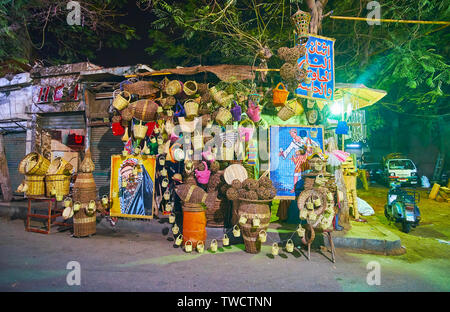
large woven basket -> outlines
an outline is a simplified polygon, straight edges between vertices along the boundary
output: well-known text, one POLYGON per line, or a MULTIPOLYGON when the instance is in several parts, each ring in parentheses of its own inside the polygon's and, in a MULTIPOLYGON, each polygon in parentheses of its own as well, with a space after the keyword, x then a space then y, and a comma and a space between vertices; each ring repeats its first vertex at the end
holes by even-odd
POLYGON ((95 182, 92 173, 78 173, 74 186, 73 194, 73 198, 74 202, 78 201, 83 203, 88 202, 92 200, 96 200, 97 196, 97 191, 95 182))
POLYGON ((134 108, 134 117, 139 120, 148 122, 150 121, 154 121, 156 118, 157 108, 158 110, 158 104, 152 100, 147 99, 145 100, 139 100, 135 102, 133 102, 134 108))
POLYGON ((251 253, 259 253, 261 249, 261 242, 258 238, 261 230, 267 231, 270 222, 271 214, 269 204, 272 200, 253 200, 241 199, 239 202, 239 206, 238 213, 239 217, 243 216, 243 215, 247 218, 247 222, 243 225, 239 223, 240 228, 244 239, 245 248, 246 252, 251 253), (260 224, 257 228, 252 225, 252 220, 256 217, 260 219, 260 224))
POLYGON ((304 37, 308 36, 311 17, 310 13, 299 10, 296 13, 291 16, 291 21, 296 30, 297 35, 300 37, 304 37))
POLYGON ((44 176, 47 172, 50 165, 50 161, 42 155, 35 152, 31 152, 33 153, 28 154, 21 162, 19 165, 19 171, 24 174, 29 175, 33 175, 44 176))
POLYGON ((52 196, 52 192, 53 190, 57 193, 54 195, 62 195, 64 196, 69 194, 70 188, 70 178, 72 177, 62 174, 54 174, 50 175, 46 175, 45 179, 46 185, 46 194, 47 198, 52 196))
POLYGON ((73 236, 78 237, 84 237, 95 234, 96 232, 96 215, 88 216, 86 213, 84 208, 81 208, 79 211, 74 214, 73 221, 73 229, 74 231, 73 236))
POLYGON ((206 210, 207 227, 223 227, 224 225, 225 219, 227 214, 228 208, 227 202, 217 199, 216 200, 214 207, 206 210))
POLYGON ((41 196, 45 195, 45 184, 44 180, 45 176, 26 175, 25 178, 25 183, 28 187, 28 191, 27 189, 26 194, 28 196, 41 196))
POLYGON ((113 102, 113 107, 118 110, 120 111, 128 107, 129 103, 131 99, 131 95, 130 93, 126 91, 120 92, 120 90, 116 90, 113 94, 114 99, 113 102))
POLYGON ((139 81, 134 83, 124 85, 124 90, 131 93, 131 94, 135 94, 141 96, 141 97, 146 96, 152 96, 158 93, 159 90, 152 81, 139 81))
POLYGON ((280 110, 277 115, 281 120, 285 121, 295 116, 295 112, 291 107, 287 106, 283 106, 280 110))
POLYGON ((232 115, 230 111, 222 107, 220 107, 217 115, 215 120, 222 126, 224 126, 229 123, 232 119, 232 115))

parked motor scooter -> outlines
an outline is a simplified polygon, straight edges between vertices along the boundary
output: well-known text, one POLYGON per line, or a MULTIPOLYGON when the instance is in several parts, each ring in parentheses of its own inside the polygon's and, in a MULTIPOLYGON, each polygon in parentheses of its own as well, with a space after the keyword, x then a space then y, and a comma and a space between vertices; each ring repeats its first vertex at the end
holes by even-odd
POLYGON ((401 184, 399 183, 393 182, 387 196, 387 203, 385 206, 385 215, 388 220, 398 223, 402 223, 402 231, 406 233, 410 233, 411 227, 416 227, 419 223, 421 218, 419 209, 417 204, 420 200, 420 194, 413 190, 405 190, 400 188, 401 184))

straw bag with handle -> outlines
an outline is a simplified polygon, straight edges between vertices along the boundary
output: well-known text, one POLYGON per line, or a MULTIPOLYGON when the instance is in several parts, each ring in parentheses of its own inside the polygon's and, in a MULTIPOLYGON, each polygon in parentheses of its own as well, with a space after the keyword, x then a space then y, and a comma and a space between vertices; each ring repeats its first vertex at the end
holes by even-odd
POLYGON ((192 119, 197 116, 198 116, 199 104, 193 100, 189 100, 184 103, 184 107, 186 115, 186 118, 191 119, 192 119))
POLYGON ((273 103, 275 107, 282 106, 283 106, 286 101, 289 94, 289 90, 288 92, 284 85, 284 84, 280 82, 273 90, 273 103), (281 86, 281 90, 280 88, 281 86))
POLYGON ((222 126, 224 126, 229 123, 232 119, 232 115, 230 111, 222 107, 220 107, 218 113, 216 117, 216 121, 222 126))
POLYGON ((134 137, 137 139, 144 139, 146 136, 148 128, 147 126, 142 124, 142 121, 139 122, 141 123, 133 125, 133 129, 134 137))
POLYGON ((188 81, 184 83, 183 89, 184 93, 189 96, 193 95, 197 92, 198 88, 197 83, 194 81, 188 81))
POLYGON ((176 95, 182 92, 183 90, 183 83, 177 80, 173 80, 169 82, 168 82, 165 88, 165 93, 169 95, 176 95))
POLYGON ((113 107, 120 111, 124 109, 128 106, 131 99, 131 95, 129 92, 125 91, 121 92, 120 90, 116 90, 113 94, 114 98, 113 103, 113 107))

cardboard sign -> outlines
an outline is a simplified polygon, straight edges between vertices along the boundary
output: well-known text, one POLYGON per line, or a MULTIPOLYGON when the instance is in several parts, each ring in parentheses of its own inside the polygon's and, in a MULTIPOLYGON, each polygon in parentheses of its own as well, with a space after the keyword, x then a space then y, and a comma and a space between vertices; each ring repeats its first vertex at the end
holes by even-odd
POLYGON ((332 101, 334 96, 335 81, 334 64, 334 43, 335 39, 312 35, 310 35, 306 45, 306 55, 298 59, 298 66, 302 67, 305 63, 309 64, 307 77, 310 79, 310 83, 303 82, 299 84, 295 92, 296 95, 301 97, 320 100, 332 101))

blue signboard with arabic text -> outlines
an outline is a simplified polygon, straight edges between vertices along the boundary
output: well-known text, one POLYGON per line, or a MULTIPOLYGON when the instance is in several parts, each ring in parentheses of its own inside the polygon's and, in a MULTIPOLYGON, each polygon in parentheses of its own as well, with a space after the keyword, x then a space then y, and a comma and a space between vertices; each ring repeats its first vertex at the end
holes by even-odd
POLYGON ((308 64, 307 76, 309 81, 300 82, 295 92, 297 96, 314 99, 327 100, 329 101, 333 100, 335 80, 334 65, 334 39, 318 36, 310 35, 306 45, 306 54, 300 58, 297 63, 300 68, 306 63, 308 64))

